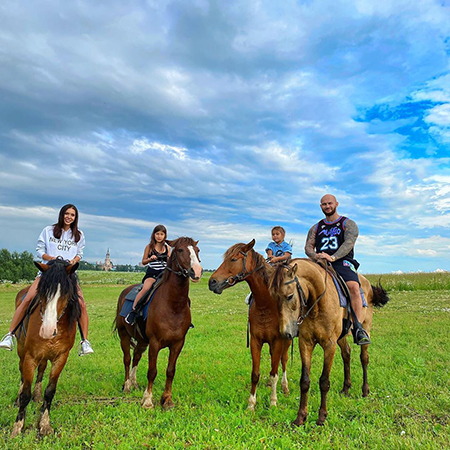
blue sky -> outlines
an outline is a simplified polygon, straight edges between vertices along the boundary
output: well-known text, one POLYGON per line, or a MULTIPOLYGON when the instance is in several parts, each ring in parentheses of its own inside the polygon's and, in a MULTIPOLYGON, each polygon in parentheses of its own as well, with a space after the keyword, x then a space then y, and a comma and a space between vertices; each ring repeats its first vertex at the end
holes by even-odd
POLYGON ((5 0, 0 8, 0 96, 0 248, 33 251, 41 228, 55 222, 61 205, 74 202, 80 210, 80 226, 86 234, 85 260, 102 260, 109 246, 113 263, 138 263, 153 227, 160 222, 167 226, 170 238, 187 235, 199 240, 204 268, 217 268, 227 247, 256 238, 256 248, 262 253, 270 239, 270 227, 281 224, 294 244, 294 257, 302 256, 307 229, 322 217, 318 202, 324 193, 335 194, 340 204, 338 211, 356 221, 360 230, 355 252, 363 273, 450 269, 450 3, 446 1, 289 1, 150 1, 55 1, 33 2, 5 0))

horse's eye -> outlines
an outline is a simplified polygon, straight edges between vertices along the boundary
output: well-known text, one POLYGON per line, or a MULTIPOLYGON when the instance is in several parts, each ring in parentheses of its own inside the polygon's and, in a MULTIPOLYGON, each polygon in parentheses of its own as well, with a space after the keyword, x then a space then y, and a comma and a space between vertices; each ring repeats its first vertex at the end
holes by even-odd
POLYGON ((178 252, 181 252, 179 253, 183 252, 183 250, 181 247, 179 250, 178 248, 178 252))
POLYGON ((231 262, 235 262, 238 260, 235 258, 231 258, 231 262))
POLYGON ((294 294, 291 294, 287 296, 287 299, 288 301, 292 300, 293 296, 294 298, 294 294))

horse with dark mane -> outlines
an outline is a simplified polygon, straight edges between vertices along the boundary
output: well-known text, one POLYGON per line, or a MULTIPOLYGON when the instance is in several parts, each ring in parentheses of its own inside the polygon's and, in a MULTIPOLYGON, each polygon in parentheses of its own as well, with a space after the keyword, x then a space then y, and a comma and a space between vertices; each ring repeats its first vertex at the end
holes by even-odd
POLYGON ((244 280, 248 283, 253 295, 253 301, 249 310, 250 344, 252 359, 251 392, 248 402, 248 409, 253 410, 256 404, 256 391, 260 376, 260 363, 262 346, 266 343, 270 346, 271 362, 270 378, 271 382, 271 391, 270 404, 276 407, 277 401, 278 370, 281 359, 283 373, 282 380, 282 388, 285 394, 289 393, 286 369, 288 358, 288 351, 291 341, 280 334, 279 310, 276 301, 271 295, 268 288, 268 277, 274 271, 273 267, 266 262, 262 256, 254 250, 255 239, 247 244, 238 243, 228 249, 224 255, 222 264, 211 276, 209 282, 209 289, 215 293, 220 294, 226 289, 244 280))
MULTIPOLYGON (((26 409, 31 397, 31 387, 36 368, 39 368, 33 397, 37 401, 41 399, 42 378, 49 360, 52 365, 48 385, 45 390, 43 403, 38 424, 41 435, 50 434, 53 430, 50 424, 49 413, 59 377, 66 363, 70 351, 74 344, 78 320, 81 314, 78 298, 76 277, 74 273, 78 267, 78 263, 72 266, 66 261, 56 259, 48 262, 48 264, 35 263, 42 273, 41 279, 38 287, 36 307, 24 321, 24 331, 19 334, 17 345, 17 349, 20 360, 21 384, 18 397, 19 409, 11 437, 17 436, 22 430, 24 425, 26 409)), ((15 304, 17 308, 28 288, 20 291, 17 295, 15 304)))
POLYGON ((114 324, 120 338, 125 372, 124 391, 128 392, 131 387, 137 387, 136 374, 138 364, 145 349, 149 346, 149 354, 148 385, 142 400, 142 406, 146 408, 153 408, 152 389, 157 373, 157 359, 159 351, 164 348, 169 347, 169 357, 166 375, 166 383, 164 392, 161 398, 161 405, 166 409, 173 407, 172 394, 172 385, 175 373, 177 359, 184 345, 186 335, 191 323, 191 317, 189 293, 189 281, 198 282, 202 274, 202 269, 199 258, 198 242, 188 237, 181 237, 172 241, 166 241, 173 249, 163 276, 161 284, 155 292, 150 303, 143 335, 137 329, 139 323, 130 326, 120 314, 126 296, 136 285, 130 286, 123 290, 118 299, 117 312, 114 324), (132 368, 130 375, 132 337, 136 342, 134 348, 132 368))
MULTIPOLYGON (((327 416, 326 398, 330 385, 329 376, 333 362, 337 343, 339 345, 344 365, 344 384, 341 393, 347 395, 351 386, 350 369, 350 347, 345 336, 341 337, 343 326, 343 319, 346 314, 346 309, 340 306, 339 297, 329 269, 308 259, 294 259, 286 266, 280 266, 276 268, 271 277, 269 284, 270 293, 277 299, 280 315, 280 331, 282 335, 290 338, 298 336, 302 365, 302 370, 300 383, 301 393, 300 404, 297 417, 293 424, 303 425, 307 416, 308 393, 310 385, 309 377, 313 350, 318 343, 323 349, 324 353, 323 368, 319 383, 321 394, 321 402, 317 424, 322 426, 327 416)), ((358 275, 368 306, 363 309, 361 321, 364 328, 369 334, 371 327, 374 307, 383 307, 389 300, 386 291, 380 286, 372 286, 364 276, 358 275)), ((369 394, 369 387, 367 377, 367 369, 369 361, 368 344, 361 346, 360 358, 363 371, 363 379, 362 392, 363 398, 369 394)))

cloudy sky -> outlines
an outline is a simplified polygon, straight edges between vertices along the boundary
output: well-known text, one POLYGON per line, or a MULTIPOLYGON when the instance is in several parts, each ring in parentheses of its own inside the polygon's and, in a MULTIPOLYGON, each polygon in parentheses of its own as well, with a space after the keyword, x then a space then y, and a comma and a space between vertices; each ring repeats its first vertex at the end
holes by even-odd
POLYGON ((73 2, 50 0, 40 2, 3 0, 0 9, 0 248, 33 251, 41 228, 55 222, 60 206, 74 202, 80 210, 80 226, 86 235, 85 260, 102 260, 109 246, 113 263, 138 263, 154 225, 166 224, 170 238, 186 235, 198 239, 204 268, 218 267, 224 251, 234 243, 257 239, 257 250, 264 252, 273 225, 282 224, 294 246, 294 256, 301 257, 308 228, 322 217, 318 199, 327 192, 335 194, 340 204, 338 211, 356 221, 360 230, 355 252, 364 273, 450 269, 450 1, 381 0, 254 1, 80 0, 73 2))

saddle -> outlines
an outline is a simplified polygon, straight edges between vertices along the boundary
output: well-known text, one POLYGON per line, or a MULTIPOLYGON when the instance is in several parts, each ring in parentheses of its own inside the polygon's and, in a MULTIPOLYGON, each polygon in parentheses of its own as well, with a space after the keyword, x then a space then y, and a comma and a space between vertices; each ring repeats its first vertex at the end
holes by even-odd
MULTIPOLYGON (((148 341, 145 331, 145 321, 147 317, 149 305, 156 291, 162 283, 162 273, 156 280, 151 287, 142 297, 136 305, 135 310, 137 313, 135 332, 139 333, 139 334, 143 340, 148 341)), ((143 284, 136 286, 126 295, 125 300, 119 316, 126 317, 132 309, 134 301, 137 295, 143 289, 143 284)))
MULTIPOLYGON (((341 308, 342 307, 346 308, 347 314, 343 319, 342 331, 337 340, 338 341, 347 335, 353 323, 355 324, 354 329, 362 327, 358 320, 351 304, 351 296, 347 285, 343 278, 335 271, 332 265, 324 261, 317 261, 317 263, 323 267, 332 277, 339 296, 341 308), (340 299, 343 295, 345 303, 340 299)), ((361 296, 364 308, 368 306, 362 289, 360 287, 361 296)))

